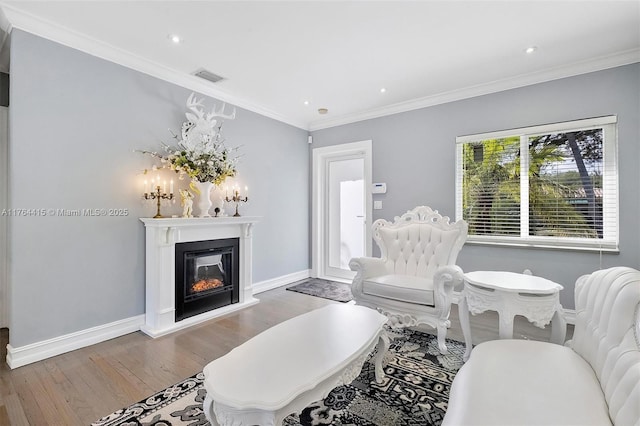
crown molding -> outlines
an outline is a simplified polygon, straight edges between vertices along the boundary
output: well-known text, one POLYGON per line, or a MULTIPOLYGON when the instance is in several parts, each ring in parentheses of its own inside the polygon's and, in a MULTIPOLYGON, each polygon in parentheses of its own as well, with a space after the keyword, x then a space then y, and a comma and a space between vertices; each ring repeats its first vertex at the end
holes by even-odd
POLYGON ((231 94, 197 77, 152 61, 130 52, 55 23, 30 14, 4 3, 0 3, 1 7, 10 29, 19 29, 91 55, 123 66, 148 75, 215 98, 219 100, 293 126, 304 130, 308 128, 307 124, 291 119, 248 100, 231 94))
POLYGON ((414 110, 503 91, 592 72, 640 62, 640 49, 634 49, 600 57, 563 66, 482 84, 415 99, 365 111, 327 119, 317 120, 310 123, 309 130, 314 131, 414 110))
POLYGON ((292 119, 246 99, 233 95, 195 76, 176 70, 52 22, 22 11, 10 5, 0 2, 0 15, 3 19, 0 23, 8 32, 16 28, 100 58, 217 99, 304 130, 314 131, 409 111, 526 86, 634 63, 640 62, 640 49, 634 49, 546 70, 441 93, 364 111, 313 121, 309 123, 292 119))

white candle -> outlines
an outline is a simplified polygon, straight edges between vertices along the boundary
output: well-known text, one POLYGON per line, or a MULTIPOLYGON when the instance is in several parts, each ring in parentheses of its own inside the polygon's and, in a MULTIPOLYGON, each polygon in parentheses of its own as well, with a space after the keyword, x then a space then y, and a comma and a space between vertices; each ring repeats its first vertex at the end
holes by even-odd
POLYGON ((173 194, 174 190, 174 183, 173 178, 170 182, 170 193, 173 194))
POLYGON ((248 186, 245 186, 245 196, 249 195, 248 194, 248 186))
POLYGON ((144 193, 147 194, 148 192, 148 181, 146 180, 144 180, 144 193))
POLYGON ((165 179, 163 186, 163 193, 166 194, 167 192, 167 182, 165 179))

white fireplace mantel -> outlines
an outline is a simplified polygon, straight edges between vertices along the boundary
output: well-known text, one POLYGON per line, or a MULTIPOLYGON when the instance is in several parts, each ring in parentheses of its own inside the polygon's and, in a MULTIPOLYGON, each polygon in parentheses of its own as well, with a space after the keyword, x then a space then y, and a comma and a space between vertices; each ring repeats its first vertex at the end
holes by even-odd
POLYGON ((181 218, 141 218, 146 230, 146 267, 145 280, 146 284, 145 323, 141 328, 143 332, 155 338, 187 327, 258 303, 252 292, 252 227, 261 217, 181 218), (223 239, 226 238, 239 238, 239 259, 240 263, 239 280, 239 302, 175 322, 175 243, 223 239))

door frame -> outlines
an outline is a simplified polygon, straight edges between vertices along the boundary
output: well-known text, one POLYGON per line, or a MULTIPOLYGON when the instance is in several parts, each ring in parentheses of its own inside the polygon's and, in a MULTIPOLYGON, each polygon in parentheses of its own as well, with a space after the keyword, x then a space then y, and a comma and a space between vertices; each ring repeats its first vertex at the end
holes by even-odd
MULTIPOLYGON (((9 311, 10 307, 9 298, 8 247, 8 219, 6 215, 0 215, 0 328, 4 328, 9 327, 9 311)), ((8 182, 9 178, 8 167, 8 107, 0 106, 0 209, 8 208, 8 182)))
POLYGON ((362 158, 364 162, 365 221, 365 250, 366 256, 371 256, 372 248, 371 226, 372 222, 372 140, 354 142, 317 148, 312 149, 312 262, 311 277, 326 278, 325 267, 328 261, 325 243, 327 239, 327 205, 328 161, 346 158, 362 158))

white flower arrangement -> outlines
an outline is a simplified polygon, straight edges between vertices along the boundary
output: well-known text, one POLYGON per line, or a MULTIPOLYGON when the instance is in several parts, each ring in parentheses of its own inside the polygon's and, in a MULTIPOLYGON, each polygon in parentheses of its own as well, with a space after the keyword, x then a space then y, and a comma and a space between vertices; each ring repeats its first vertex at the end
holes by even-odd
POLYGON ((179 179, 183 179, 185 175, 198 182, 211 182, 219 186, 226 178, 235 176, 238 157, 231 154, 238 148, 232 150, 227 148, 221 133, 222 121, 218 122, 217 117, 231 119, 235 119, 235 107, 232 114, 224 115, 224 104, 219 112, 214 109, 206 115, 202 107, 202 101, 195 98, 195 94, 191 93, 187 101, 187 106, 193 113, 187 111, 186 116, 187 120, 182 125, 181 137, 175 134, 172 135, 177 141, 177 147, 172 147, 163 143, 165 153, 161 154, 156 152, 142 151, 159 159, 164 168, 169 168, 179 173, 179 179))

